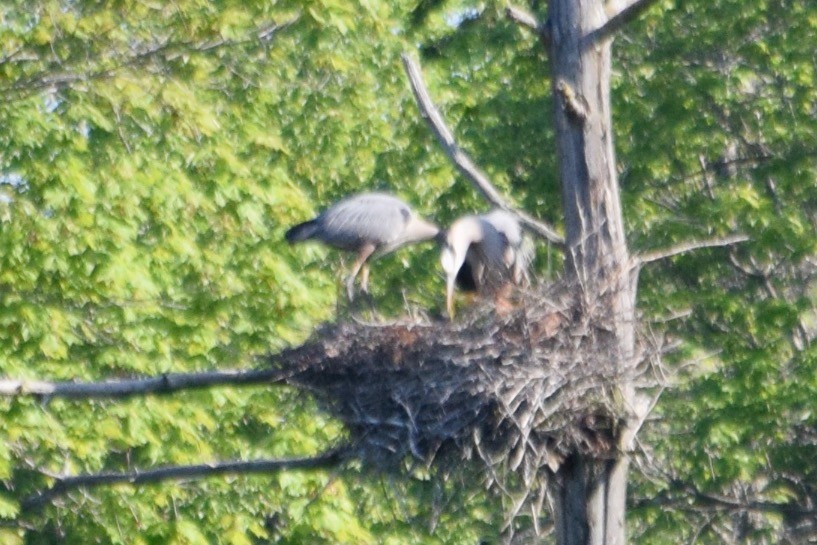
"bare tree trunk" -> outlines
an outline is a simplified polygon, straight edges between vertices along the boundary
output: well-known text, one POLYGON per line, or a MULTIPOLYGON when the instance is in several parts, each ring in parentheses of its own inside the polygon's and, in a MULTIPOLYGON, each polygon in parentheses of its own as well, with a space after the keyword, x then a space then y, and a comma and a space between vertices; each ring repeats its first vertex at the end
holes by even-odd
POLYGON ((566 460, 557 472, 551 485, 555 509, 557 543, 570 545, 579 544, 606 545, 623 543, 625 538, 624 526, 626 481, 628 465, 627 459, 622 457, 604 462, 591 459, 585 456, 574 455, 566 460))
MULTIPOLYGON (((599 0, 551 0, 549 4, 549 39, 559 159, 566 234, 566 273, 582 286, 585 300, 610 320, 610 357, 620 370, 632 360, 634 341, 634 315, 635 283, 630 272, 615 164, 610 102, 611 38, 596 36, 595 32, 607 22, 603 2, 599 0)), ((612 459, 600 459, 576 453, 567 459, 552 478, 551 492, 556 508, 558 542, 562 545, 619 545, 625 543, 626 489, 628 466, 623 437, 627 435, 626 430, 619 439, 618 452, 612 459)), ((630 404, 633 396, 631 384, 623 383, 616 385, 625 405, 630 404)))

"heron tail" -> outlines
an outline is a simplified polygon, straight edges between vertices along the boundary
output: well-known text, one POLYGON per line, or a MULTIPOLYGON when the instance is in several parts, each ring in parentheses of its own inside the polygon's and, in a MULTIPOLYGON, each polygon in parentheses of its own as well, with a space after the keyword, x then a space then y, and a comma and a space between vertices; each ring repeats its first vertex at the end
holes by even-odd
POLYGON ((319 226, 317 220, 312 220, 298 224, 292 227, 285 232, 285 240, 291 244, 309 239, 315 236, 319 230, 319 226))

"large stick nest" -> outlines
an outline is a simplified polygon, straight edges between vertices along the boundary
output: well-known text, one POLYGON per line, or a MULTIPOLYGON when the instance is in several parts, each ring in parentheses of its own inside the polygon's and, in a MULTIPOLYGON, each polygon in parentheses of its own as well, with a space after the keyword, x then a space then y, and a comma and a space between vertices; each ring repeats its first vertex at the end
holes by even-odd
POLYGON ((584 453, 602 459, 616 452, 619 427, 629 415, 617 388, 624 381, 631 382, 648 367, 658 348, 642 335, 636 335, 636 352, 626 357, 619 355, 612 321, 569 286, 560 284, 513 294, 468 312, 454 321, 414 322, 374 325, 350 321, 323 326, 306 344, 271 358, 294 386, 308 390, 347 427, 360 456, 384 468, 396 466, 410 456, 428 465, 442 454, 455 454, 457 459, 478 457, 493 469, 500 465, 531 479, 545 466, 555 470, 567 454, 584 453))

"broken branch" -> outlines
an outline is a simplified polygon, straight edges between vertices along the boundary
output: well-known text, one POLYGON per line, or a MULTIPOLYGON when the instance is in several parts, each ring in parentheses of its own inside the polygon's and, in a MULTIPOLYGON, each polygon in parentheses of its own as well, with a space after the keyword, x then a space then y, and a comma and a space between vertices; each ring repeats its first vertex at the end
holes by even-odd
POLYGON ((181 466, 162 467, 144 471, 110 472, 72 476, 52 476, 56 481, 50 488, 36 493, 22 500, 20 506, 23 511, 35 510, 53 499, 78 488, 92 488, 100 486, 124 483, 136 485, 183 479, 209 477, 230 474, 256 474, 269 473, 282 470, 305 470, 320 469, 334 466, 344 461, 351 453, 350 447, 343 446, 315 456, 279 459, 222 462, 181 466))
POLYGON ((703 248, 727 246, 749 240, 749 236, 739 234, 724 237, 705 240, 694 240, 683 243, 664 249, 646 253, 636 257, 637 265, 641 265, 695 250, 703 248))
POLYGON ((513 209, 498 192, 486 175, 473 162, 466 152, 458 146, 451 131, 447 126, 439 111, 432 101, 424 82, 419 67, 407 54, 403 54, 402 58, 409 81, 421 114, 428 124, 449 158, 459 170, 491 204, 516 216, 524 226, 534 233, 561 247, 564 243, 564 238, 557 233, 547 224, 521 211, 513 209))
MULTIPOLYGON (((291 26, 298 21, 300 13, 281 23, 266 23, 257 27, 242 37, 231 39, 220 37, 216 39, 201 41, 174 40, 169 37, 156 43, 130 44, 126 52, 118 51, 115 46, 102 55, 96 66, 88 67, 84 57, 78 62, 59 62, 59 70, 48 68, 35 71, 30 75, 18 79, 0 87, 0 96, 7 101, 21 100, 46 89, 64 89, 80 83, 110 78, 121 70, 154 62, 164 63, 182 55, 198 53, 205 54, 214 50, 242 46, 255 43, 261 46, 269 43, 277 33, 291 26)), ((20 49, 0 59, 0 65, 7 62, 34 62, 53 64, 54 60, 43 56, 38 53, 20 49)))
POLYGON ((550 42, 550 36, 547 24, 544 24, 540 22, 531 14, 515 6, 508 6, 505 11, 506 15, 510 20, 531 31, 547 44, 550 42))
POLYGON ((137 395, 164 394, 187 389, 198 389, 222 385, 239 385, 281 382, 286 379, 276 370, 270 368, 255 370, 232 370, 191 373, 170 373, 148 378, 117 380, 111 380, 100 382, 53 382, 34 380, 33 381, 9 379, 0 380, 0 396, 35 396, 58 397, 78 399, 105 398, 123 398, 137 395))
POLYGON ((623 27, 638 17, 657 1, 655 0, 626 0, 622 2, 611 2, 607 20, 601 27, 589 33, 585 41, 585 47, 599 43, 610 38, 623 27))

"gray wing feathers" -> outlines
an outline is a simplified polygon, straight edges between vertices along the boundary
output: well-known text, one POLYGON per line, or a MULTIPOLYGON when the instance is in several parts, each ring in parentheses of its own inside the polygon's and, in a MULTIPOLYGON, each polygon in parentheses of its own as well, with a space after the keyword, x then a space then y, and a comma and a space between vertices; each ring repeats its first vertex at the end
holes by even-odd
POLYGON ((525 240, 522 234, 522 228, 514 215, 503 210, 495 210, 483 216, 484 220, 500 234, 504 242, 503 261, 508 268, 512 279, 515 283, 520 284, 527 280, 527 270, 533 255, 532 248, 525 244, 525 240))
POLYGON ((515 216, 503 210, 497 209, 484 216, 485 220, 493 226, 505 239, 510 253, 506 255, 506 263, 511 269, 514 282, 521 283, 526 280, 528 267, 533 256, 533 248, 526 242, 520 225, 515 216))
POLYGON ((482 217, 507 239, 509 244, 513 247, 519 247, 522 242, 522 230, 516 218, 509 213, 499 209, 491 212, 482 217))
POLYGON ((324 232, 323 241, 343 247, 351 247, 367 242, 380 246, 391 243, 401 237, 407 223, 406 217, 411 217, 411 213, 407 205, 395 197, 379 194, 365 194, 340 201, 318 217, 324 232))

